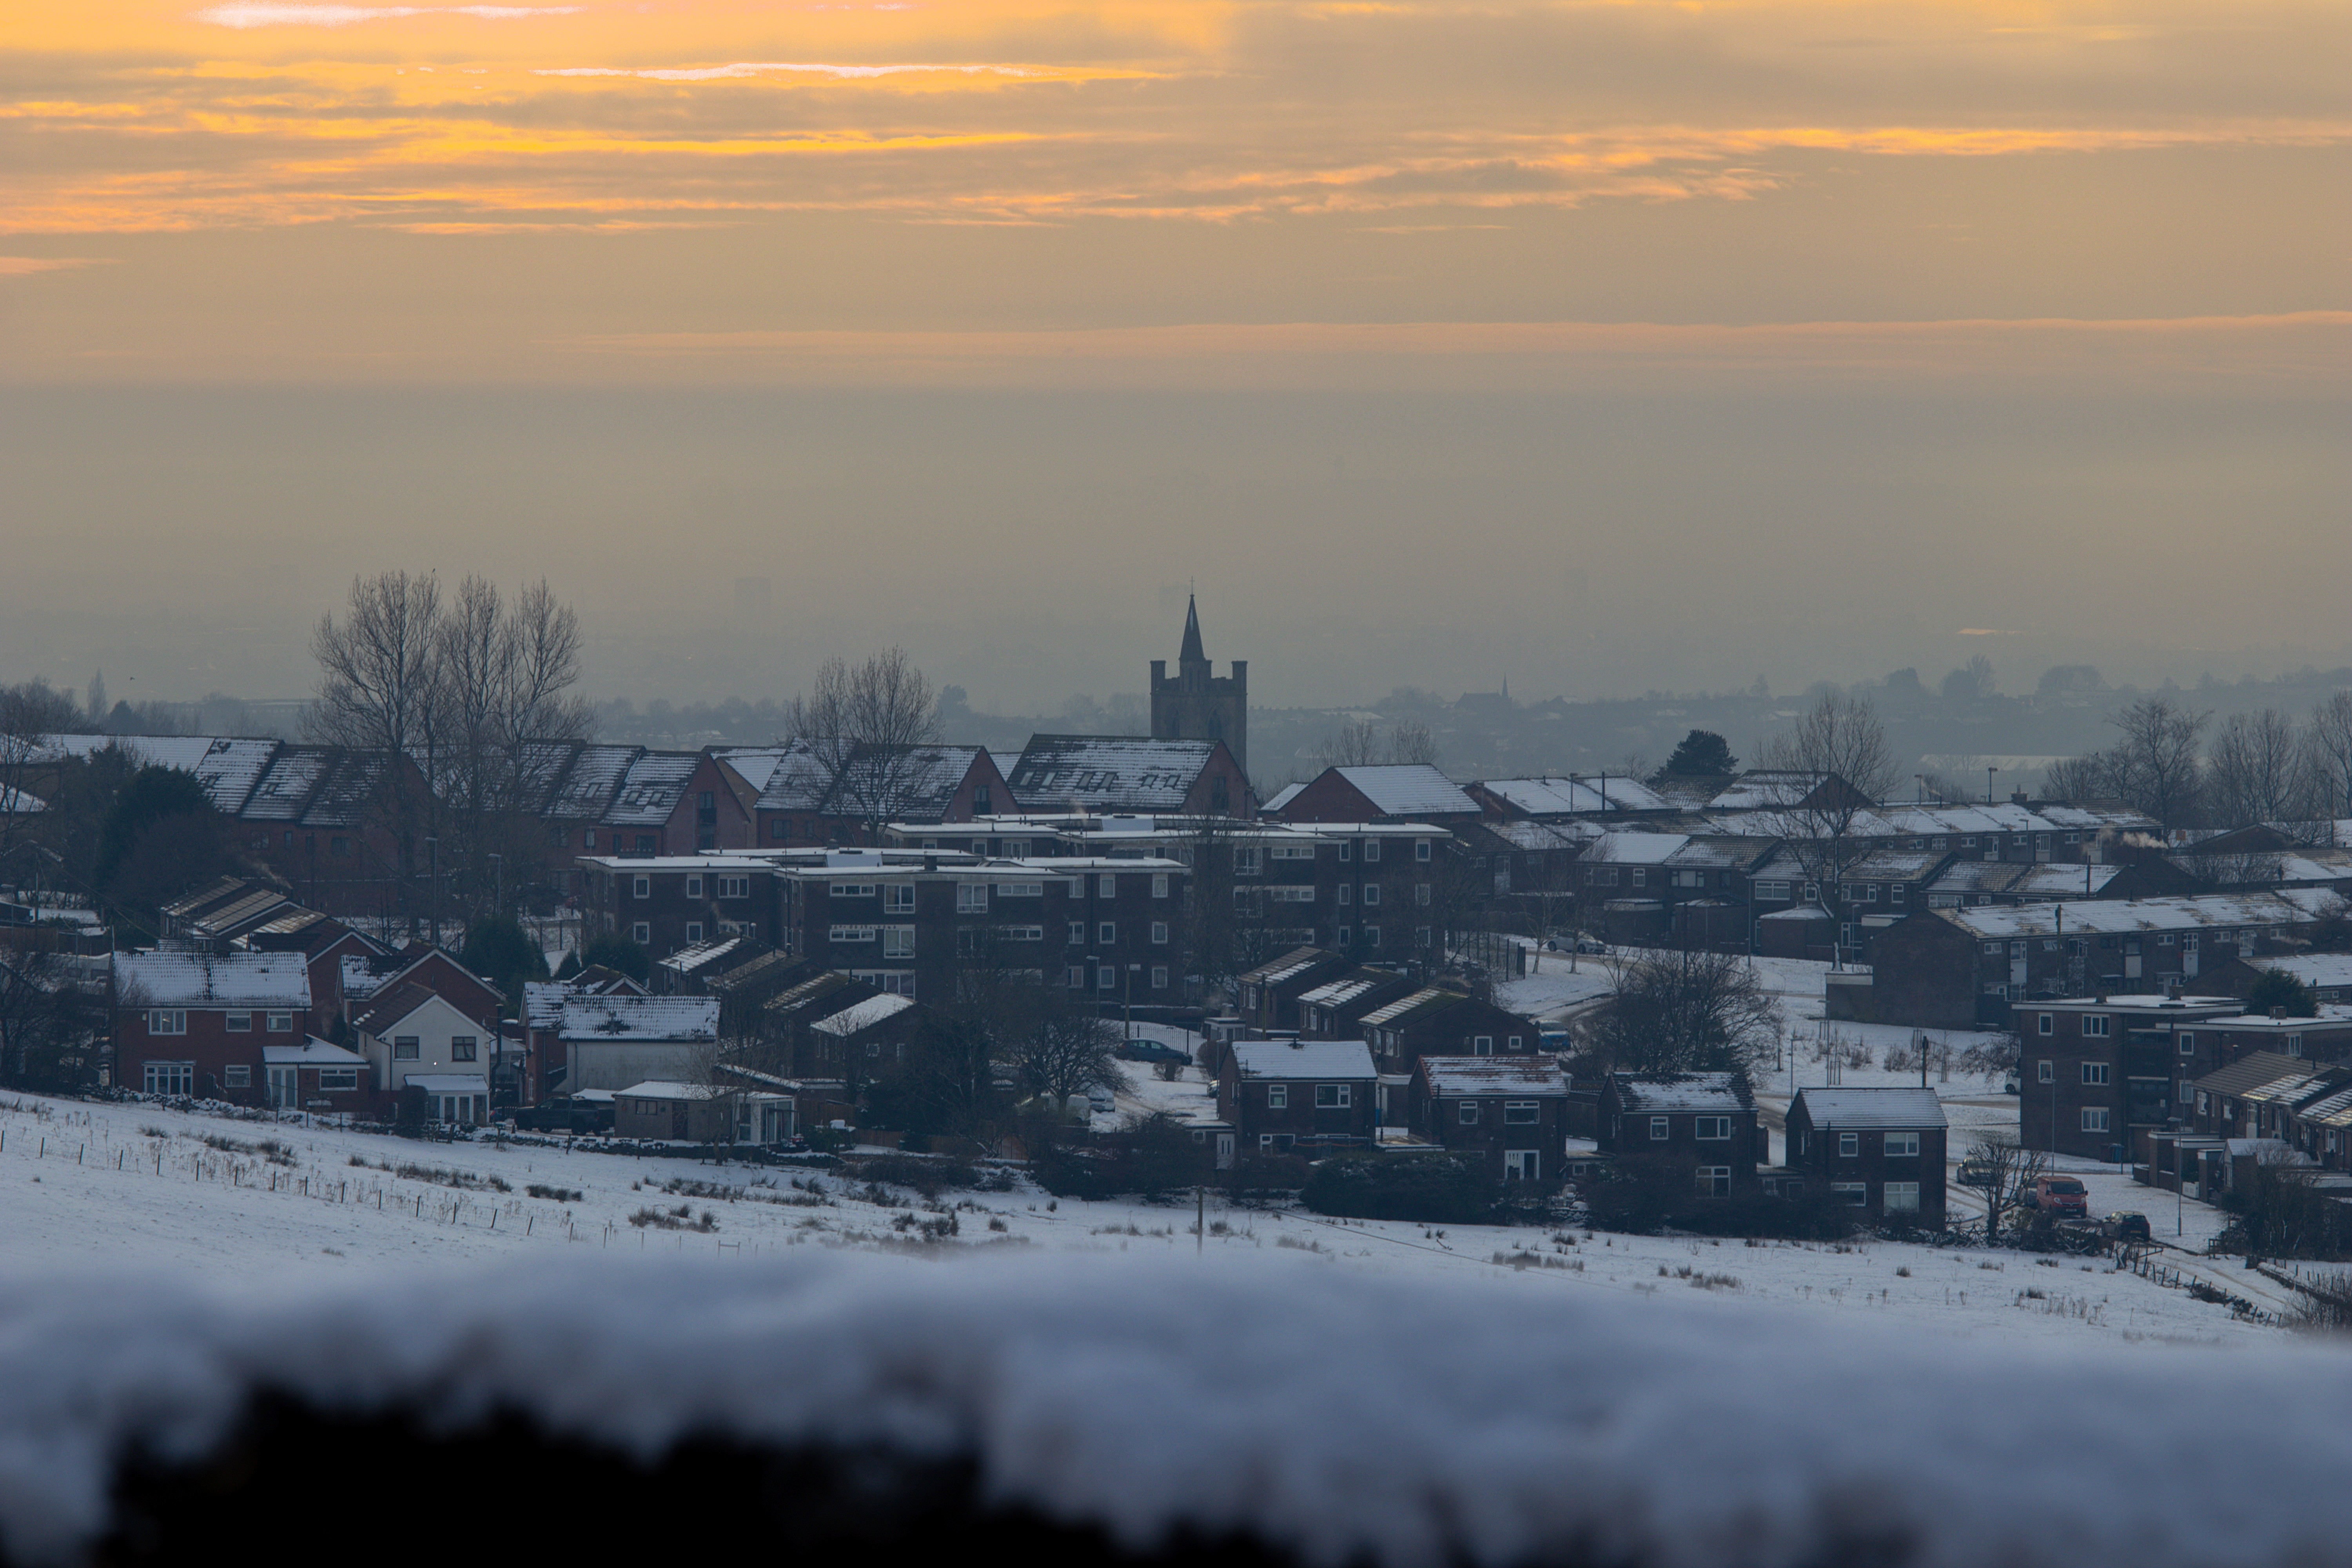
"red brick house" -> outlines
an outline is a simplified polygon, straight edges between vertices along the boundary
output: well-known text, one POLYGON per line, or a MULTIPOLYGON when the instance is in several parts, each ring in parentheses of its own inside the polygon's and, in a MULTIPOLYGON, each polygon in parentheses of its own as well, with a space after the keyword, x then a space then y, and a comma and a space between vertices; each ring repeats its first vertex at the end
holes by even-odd
POLYGON ((1496 1056, 1535 1052, 1539 1047, 1539 1032, 1535 1023, 1498 1006, 1454 991, 1428 987, 1366 1013, 1362 1021, 1368 1043, 1384 1072, 1405 1074, 1423 1056, 1496 1056))
POLYGON ((1299 1000, 1305 994, 1348 972, 1352 967, 1344 954, 1311 946, 1301 946, 1238 977, 1238 1015, 1253 1027, 1262 1032, 1304 1030, 1299 1000))
POLYGON ((1948 1121, 1933 1089, 1891 1088, 1808 1088, 1800 1089, 1786 1114, 1786 1168, 1872 1218, 1937 1229, 1945 1222, 1948 1121))
POLYGON ((1738 1072, 1692 1072, 1685 1073, 1611 1073, 1602 1085, 1598 1113, 1599 1148, 1622 1162, 1640 1159, 1668 1163, 1689 1169, 1702 1196, 1751 1196, 1760 1189, 1758 1169, 1767 1150, 1747 1076, 1738 1072))
POLYGON ((299 954, 241 952, 218 955, 182 952, 120 953, 114 958, 115 1084, 139 1092, 219 1100, 244 1105, 266 1104, 268 1082, 262 1048, 268 1044, 297 1045, 316 1032, 307 967, 299 954))
POLYGON ((1409 1090, 1410 1124, 1415 1132, 1456 1152, 1478 1156, 1495 1176, 1507 1180, 1550 1180, 1564 1175, 1565 1119, 1570 1087, 1570 1075, 1551 1055, 1523 1057, 1423 1057, 1415 1064, 1409 1090))
POLYGON ((1219 1118, 1235 1128, 1243 1152, 1307 1152, 1370 1143, 1375 1130, 1377 1077, 1370 1052, 1362 1041, 1273 1042, 1234 1042, 1226 1056, 1218 1080, 1219 1118))
POLYGON ((871 817, 878 808, 889 825, 919 826, 963 823, 1014 809, 1013 794, 991 754, 982 747, 933 745, 909 748, 859 748, 837 775, 803 742, 763 758, 762 786, 754 805, 758 845, 768 848, 872 845, 871 817))
POLYGON ((1483 815, 1479 802, 1433 766, 1421 764, 1330 767, 1302 786, 1286 794, 1273 814, 1282 821, 1298 823, 1423 823, 1442 826, 1478 824, 1483 815))

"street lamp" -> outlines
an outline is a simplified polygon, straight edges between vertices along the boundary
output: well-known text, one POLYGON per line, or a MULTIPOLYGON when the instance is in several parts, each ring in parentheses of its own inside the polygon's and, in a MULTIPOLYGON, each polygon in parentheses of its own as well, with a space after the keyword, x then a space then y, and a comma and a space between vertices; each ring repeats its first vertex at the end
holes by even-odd
POLYGON ((1987 767, 1988 782, 1986 803, 1989 806, 1993 804, 1993 774, 1999 771, 1997 765, 1989 764, 1987 767))

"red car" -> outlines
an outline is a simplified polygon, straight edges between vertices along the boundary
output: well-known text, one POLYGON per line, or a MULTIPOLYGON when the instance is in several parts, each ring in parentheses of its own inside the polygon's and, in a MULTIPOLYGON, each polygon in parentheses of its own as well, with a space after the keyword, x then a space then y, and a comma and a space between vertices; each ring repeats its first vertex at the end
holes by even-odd
POLYGON ((2071 1176, 2045 1175, 2037 1179, 2023 1199, 2025 1207, 2052 1213, 2063 1217, 2087 1217, 2087 1192, 2082 1182, 2071 1176))

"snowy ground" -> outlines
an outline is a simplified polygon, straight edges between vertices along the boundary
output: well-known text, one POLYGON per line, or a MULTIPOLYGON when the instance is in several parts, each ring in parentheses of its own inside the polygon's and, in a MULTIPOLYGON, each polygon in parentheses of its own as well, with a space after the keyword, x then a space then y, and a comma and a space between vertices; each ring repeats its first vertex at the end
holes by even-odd
MULTIPOLYGON (((1685 1293, 1864 1316, 1979 1343, 2006 1339, 2249 1342, 2279 1334, 2102 1263, 1889 1244, 1840 1247, 1330 1221, 1299 1212, 1208 1205, 1206 1237, 1195 1237, 1192 1205, 1055 1201, 1034 1190, 946 1194, 936 1205, 827 1173, 625 1156, 551 1145, 422 1142, 346 1130, 238 1121, 145 1106, 26 1099, 0 1105, 0 1180, 19 1194, 0 1208, 0 1278, 112 1263, 160 1266, 197 1279, 300 1280, 499 1258, 672 1257, 681 1266, 730 1265, 802 1246, 949 1255, 988 1249, 1321 1259, 1343 1274, 1475 1279, 1505 1292, 1685 1293), (680 1230, 630 1223, 641 1211, 681 1208, 680 1230), (277 1163, 259 1145, 267 1138, 288 1146, 277 1163), (923 1240, 951 1217, 953 1237, 923 1240)), ((2237 1264, 2175 1258, 2266 1308, 2280 1292, 2237 1264)), ((2125 1180, 2112 1205, 2158 1209, 2157 1195, 2125 1180)), ((2112 1173, 2090 1173, 2095 1207, 2107 1205, 2112 1173)), ((2191 1204, 2191 1232, 2212 1226, 2211 1211, 2191 1204)))

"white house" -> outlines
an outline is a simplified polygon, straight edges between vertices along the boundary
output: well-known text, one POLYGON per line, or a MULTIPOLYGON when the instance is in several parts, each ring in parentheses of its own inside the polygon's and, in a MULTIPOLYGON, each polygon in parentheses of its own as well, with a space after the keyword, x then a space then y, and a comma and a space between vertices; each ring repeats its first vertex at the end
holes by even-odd
POLYGON ((476 1123, 488 1120, 488 1067, 496 1043, 478 1024, 436 994, 409 983, 373 1000, 353 1020, 359 1049, 373 1070, 377 1089, 397 1096, 413 1085, 438 1101, 431 1113, 438 1120, 476 1123))
POLYGON ((583 1089, 623 1090, 648 1080, 694 1082, 706 1077, 718 1036, 719 997, 613 995, 567 997, 557 1026, 568 1065, 562 1091, 574 1094, 583 1089))

